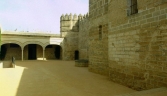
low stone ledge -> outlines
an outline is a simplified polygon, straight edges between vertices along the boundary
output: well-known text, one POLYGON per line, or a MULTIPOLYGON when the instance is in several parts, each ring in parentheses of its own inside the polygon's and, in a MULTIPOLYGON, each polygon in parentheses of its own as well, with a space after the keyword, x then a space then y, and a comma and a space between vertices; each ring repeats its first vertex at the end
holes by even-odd
POLYGON ((0 62, 0 68, 3 68, 3 62, 0 62))
POLYGON ((76 60, 75 62, 75 66, 78 67, 88 67, 88 60, 76 60))
POLYGON ((11 64, 13 63, 10 61, 2 61, 4 62, 0 62, 0 68, 15 68, 15 64, 11 64))

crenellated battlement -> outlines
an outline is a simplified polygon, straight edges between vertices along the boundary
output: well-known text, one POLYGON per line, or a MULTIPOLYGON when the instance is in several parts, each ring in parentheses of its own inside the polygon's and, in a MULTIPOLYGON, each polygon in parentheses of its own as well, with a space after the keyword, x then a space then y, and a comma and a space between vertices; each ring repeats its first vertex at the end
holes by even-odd
POLYGON ((67 14, 67 12, 64 16, 64 14, 61 15, 60 20, 60 27, 61 37, 66 37, 66 36, 68 32, 68 35, 73 33, 71 32, 79 32, 79 28, 81 28, 81 27, 85 21, 87 21, 89 17, 89 14, 88 13, 83 15, 81 14, 78 15, 70 13, 71 14, 67 14))
POLYGON ((88 13, 86 14, 77 16, 79 17, 79 21, 82 22, 83 22, 89 18, 89 14, 88 13))
POLYGON ((60 21, 65 21, 78 20, 78 16, 76 14, 72 15, 72 13, 68 14, 66 12, 65 16, 63 13, 60 18, 62 20, 60 21))
POLYGON ((77 14, 72 15, 72 13, 68 14, 66 12, 65 16, 64 14, 61 15, 60 20, 63 21, 75 21, 80 20, 81 21, 88 18, 89 16, 88 12, 87 14, 81 15, 82 14, 76 15, 77 14))

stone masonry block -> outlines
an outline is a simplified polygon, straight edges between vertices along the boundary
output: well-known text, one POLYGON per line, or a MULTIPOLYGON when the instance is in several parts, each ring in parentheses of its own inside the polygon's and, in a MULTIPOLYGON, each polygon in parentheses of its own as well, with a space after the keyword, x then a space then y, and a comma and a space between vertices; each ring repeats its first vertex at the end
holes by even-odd
POLYGON ((160 7, 161 10, 166 8, 167 5, 166 0, 161 0, 166 2, 163 2, 163 3, 160 7))
POLYGON ((160 11, 155 11, 154 13, 153 11, 153 16, 157 16, 160 15, 160 11))
POLYGON ((159 16, 159 20, 166 19, 166 14, 161 15, 159 16))
POLYGON ((143 28, 150 27, 150 23, 145 23, 147 24, 143 24, 142 27, 143 28))
POLYGON ((147 13, 146 18, 148 18, 152 17, 152 14, 148 14, 147 13))
POLYGON ((153 8, 149 10, 151 14, 152 13, 155 12, 155 8, 153 8))
POLYGON ((165 9, 163 9, 162 11, 161 9, 161 14, 166 14, 165 9))
POLYGON ((151 26, 158 26, 160 24, 157 22, 153 22, 152 21, 151 26))
POLYGON ((148 24, 149 22, 153 22, 154 21, 154 17, 150 18, 148 18, 147 20, 148 24))
POLYGON ((67 27, 71 26, 71 21, 62 21, 61 24, 62 27, 67 27))

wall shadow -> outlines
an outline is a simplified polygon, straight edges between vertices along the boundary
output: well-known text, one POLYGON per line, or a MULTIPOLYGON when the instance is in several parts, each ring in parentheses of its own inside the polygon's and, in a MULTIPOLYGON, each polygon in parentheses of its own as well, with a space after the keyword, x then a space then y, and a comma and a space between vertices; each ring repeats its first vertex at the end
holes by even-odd
POLYGON ((24 62, 18 61, 16 65, 17 66, 16 69, 18 70, 20 68, 24 68, 20 81, 19 85, 18 86, 17 92, 15 96, 53 96, 53 95, 56 90, 55 88, 54 90, 55 85, 54 87, 53 81, 55 81, 55 77, 54 79, 51 75, 50 77, 49 70, 48 72, 45 68, 46 64, 47 66, 49 65, 45 63, 48 61, 40 61, 33 60, 29 61, 22 61, 24 62), (41 69, 39 69, 38 66, 43 66, 39 68, 41 69))

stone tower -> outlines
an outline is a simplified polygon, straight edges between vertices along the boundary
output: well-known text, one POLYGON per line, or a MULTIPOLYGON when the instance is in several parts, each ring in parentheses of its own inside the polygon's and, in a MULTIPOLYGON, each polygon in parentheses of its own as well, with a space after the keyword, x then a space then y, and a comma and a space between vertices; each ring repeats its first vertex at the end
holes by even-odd
POLYGON ((60 19, 60 29, 61 37, 66 37, 68 33, 69 34, 75 32, 79 32, 78 17, 75 13, 74 15, 70 14, 69 15, 67 14, 65 15, 63 14, 60 19))
POLYGON ((61 38, 64 38, 63 42, 63 46, 62 44, 64 50, 63 51, 63 56, 64 54, 63 58, 64 56, 63 60, 74 60, 76 56, 75 57, 75 52, 78 51, 78 39, 79 29, 79 25, 78 21, 79 23, 78 16, 76 14, 72 15, 73 14, 66 14, 65 16, 63 15, 61 16, 60 21, 60 34, 61 38))

